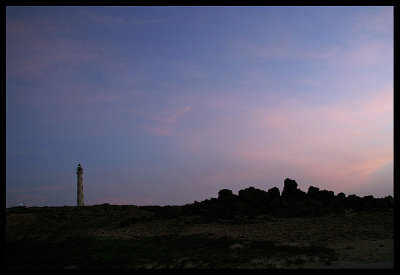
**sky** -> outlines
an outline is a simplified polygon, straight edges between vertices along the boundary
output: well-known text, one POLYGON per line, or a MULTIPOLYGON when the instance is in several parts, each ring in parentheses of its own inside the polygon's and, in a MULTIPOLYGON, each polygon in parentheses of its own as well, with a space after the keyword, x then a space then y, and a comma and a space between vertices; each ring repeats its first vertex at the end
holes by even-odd
POLYGON ((282 191, 284 178, 295 179, 300 189, 306 192, 309 186, 350 195, 384 197, 393 193, 393 7, 91 7, 8 7, 6 11, 6 208, 23 203, 28 206, 51 206, 76 205, 77 164, 82 163, 85 204, 181 205, 218 196, 218 191, 226 188, 236 192, 251 186, 264 190, 277 187, 282 191))

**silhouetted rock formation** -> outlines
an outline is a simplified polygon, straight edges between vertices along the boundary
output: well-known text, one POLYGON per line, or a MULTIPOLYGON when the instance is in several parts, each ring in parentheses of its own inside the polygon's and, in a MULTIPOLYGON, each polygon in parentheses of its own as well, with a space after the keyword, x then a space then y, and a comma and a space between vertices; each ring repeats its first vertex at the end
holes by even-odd
POLYGON ((284 181, 284 187, 282 192, 282 196, 285 197, 285 196, 289 196, 295 193, 297 189, 297 182, 288 178, 287 177, 284 181))
POLYGON ((268 190, 268 194, 271 199, 279 199, 280 196, 280 192, 278 188, 276 187, 274 187, 268 190))
POLYGON ((223 200, 230 199, 234 196, 232 190, 227 189, 223 189, 218 192, 218 199, 219 199, 223 200))
POLYGON ((377 199, 372 196, 366 196, 362 198, 355 195, 350 195, 347 197, 342 192, 335 196, 333 191, 321 190, 317 187, 310 186, 307 193, 299 189, 296 181, 288 178, 285 178, 282 195, 277 187, 270 188, 267 192, 253 187, 250 187, 240 190, 237 195, 233 194, 232 190, 227 189, 223 189, 218 192, 218 199, 214 198, 182 206, 182 213, 185 215, 198 215, 204 218, 215 219, 226 219, 235 222, 249 222, 257 216, 285 218, 296 217, 313 217, 333 213, 341 214, 347 209, 351 209, 357 211, 385 211, 393 208, 393 197, 389 196, 384 198, 377 199))
POLYGON ((316 198, 318 197, 319 189, 319 188, 311 186, 310 186, 308 190, 307 195, 311 198, 316 198))
POLYGON ((288 178, 286 178, 284 182, 284 187, 282 193, 282 198, 286 200, 293 201, 295 201, 304 200, 306 196, 306 193, 297 188, 297 182, 288 178))

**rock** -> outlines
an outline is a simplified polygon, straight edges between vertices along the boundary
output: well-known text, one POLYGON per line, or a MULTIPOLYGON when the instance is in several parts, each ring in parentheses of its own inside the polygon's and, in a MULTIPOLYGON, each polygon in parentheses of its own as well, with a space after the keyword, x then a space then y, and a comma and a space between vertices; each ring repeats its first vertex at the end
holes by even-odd
POLYGON ((223 189, 219 191, 218 194, 218 199, 228 199, 233 197, 233 195, 232 190, 227 189, 223 189))
POLYGON ((345 200, 346 199, 346 195, 342 192, 338 193, 340 194, 337 194, 336 198, 340 200, 345 200))
POLYGON ((284 187, 282 192, 282 196, 286 196, 289 195, 294 194, 297 189, 297 182, 288 178, 287 177, 284 181, 284 187))
POLYGON ((273 199, 278 199, 280 196, 280 192, 278 188, 276 187, 272 187, 274 188, 269 189, 267 193, 270 198, 273 199))
POLYGON ((311 186, 310 186, 308 190, 307 195, 311 197, 315 197, 318 196, 319 190, 319 188, 311 186))

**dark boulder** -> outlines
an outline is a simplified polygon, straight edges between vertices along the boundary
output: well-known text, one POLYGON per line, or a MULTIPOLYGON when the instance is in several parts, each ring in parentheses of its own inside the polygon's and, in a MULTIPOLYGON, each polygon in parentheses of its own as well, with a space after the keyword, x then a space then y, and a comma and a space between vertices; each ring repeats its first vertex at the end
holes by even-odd
POLYGON ((329 204, 335 197, 334 193, 333 191, 323 190, 319 192, 320 196, 320 201, 325 205, 329 204))
POLYGON ((311 198, 317 198, 320 190, 319 189, 319 188, 311 186, 310 186, 308 190, 307 195, 311 198))
POLYGON ((297 189, 297 182, 294 180, 287 178, 284 181, 284 187, 282 192, 282 196, 285 197, 285 196, 289 196, 295 193, 297 189))
POLYGON ((280 195, 280 192, 278 188, 276 187, 272 187, 274 188, 269 189, 267 193, 270 199, 279 199, 280 195))
POLYGON ((346 199, 346 195, 342 192, 341 192, 337 194, 336 198, 341 201, 342 201, 346 199))
POLYGON ((297 182, 288 178, 286 178, 284 182, 284 188, 282 192, 282 198, 285 200, 290 201, 294 201, 305 200, 307 196, 307 194, 299 189, 297 189, 297 182))
POLYGON ((233 193, 232 190, 227 189, 223 189, 218 192, 218 199, 229 199, 233 197, 233 193))
POLYGON ((268 195, 266 191, 254 188, 255 187, 248 187, 250 188, 243 189, 238 192, 239 197, 244 200, 249 201, 260 202, 264 201, 268 199, 268 195))

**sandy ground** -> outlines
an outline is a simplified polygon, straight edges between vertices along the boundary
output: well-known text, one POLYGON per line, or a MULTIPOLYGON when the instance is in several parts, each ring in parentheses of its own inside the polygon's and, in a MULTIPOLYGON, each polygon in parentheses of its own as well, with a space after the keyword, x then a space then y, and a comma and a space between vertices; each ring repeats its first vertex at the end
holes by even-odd
POLYGON ((343 268, 393 268, 394 242, 392 237, 388 239, 370 240, 365 240, 347 241, 329 245, 332 248, 336 250, 339 254, 339 261, 332 267, 343 268))
MULTIPOLYGON (((162 219, 138 222, 125 227, 117 226, 109 226, 98 228, 88 229, 88 233, 101 238, 105 237, 134 239, 149 236, 160 236, 168 234, 187 235, 200 234, 212 238, 225 236, 239 240, 234 249, 240 249, 242 242, 248 240, 265 240, 272 241, 277 245, 306 246, 314 245, 330 247, 338 253, 338 259, 331 262, 325 262, 317 256, 296 255, 292 260, 278 255, 271 258, 255 258, 242 268, 264 268, 273 266, 277 268, 393 268, 394 256, 393 222, 394 222, 392 213, 370 213, 366 212, 358 213, 350 211, 340 215, 331 215, 309 218, 270 219, 257 218, 254 223, 236 224, 220 222, 208 223, 202 223, 194 217, 183 217, 172 219, 162 219)), ((7 228, 22 228, 38 222, 36 214, 9 214, 7 218, 7 228)), ((188 268, 193 263, 188 262, 188 268)), ((10 230, 6 230, 11 237, 10 230)))
POLYGON ((260 268, 264 266, 273 264, 277 268, 385 268, 393 268, 394 247, 393 232, 393 219, 390 215, 378 213, 358 213, 350 212, 343 215, 331 215, 322 217, 308 218, 277 219, 270 221, 263 221, 251 224, 225 224, 221 223, 197 224, 189 220, 180 220, 158 221, 135 224, 127 228, 109 231, 99 230, 93 233, 100 236, 110 236, 129 238, 144 236, 171 234, 189 235, 194 234, 205 234, 212 237, 228 236, 239 239, 261 239, 274 241, 277 245, 281 244, 297 246, 310 245, 322 245, 334 249, 338 254, 338 261, 326 263, 315 257, 300 256, 295 259, 283 259, 278 257, 270 259, 254 259, 252 265, 243 268, 254 267, 260 268))

